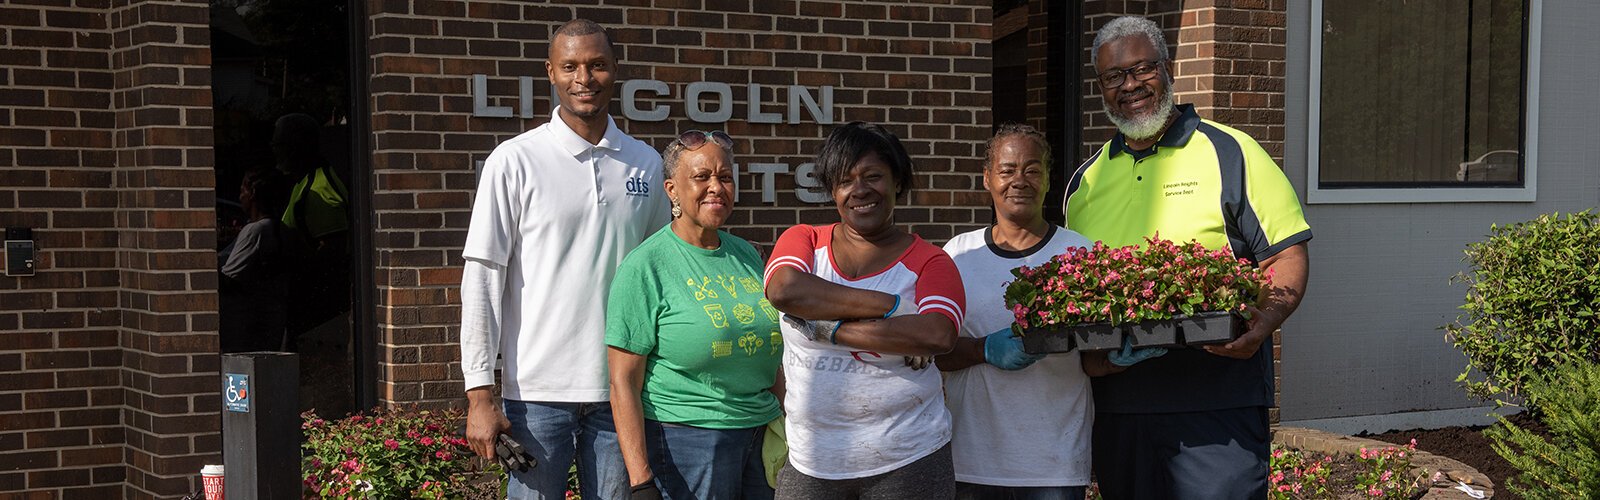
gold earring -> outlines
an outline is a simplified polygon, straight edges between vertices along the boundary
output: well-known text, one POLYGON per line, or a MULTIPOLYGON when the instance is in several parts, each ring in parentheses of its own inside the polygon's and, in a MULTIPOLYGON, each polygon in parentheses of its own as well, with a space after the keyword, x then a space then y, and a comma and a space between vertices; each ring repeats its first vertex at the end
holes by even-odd
POLYGON ((676 200, 672 200, 672 205, 670 211, 671 217, 674 219, 678 218, 682 216, 682 209, 680 204, 676 200))

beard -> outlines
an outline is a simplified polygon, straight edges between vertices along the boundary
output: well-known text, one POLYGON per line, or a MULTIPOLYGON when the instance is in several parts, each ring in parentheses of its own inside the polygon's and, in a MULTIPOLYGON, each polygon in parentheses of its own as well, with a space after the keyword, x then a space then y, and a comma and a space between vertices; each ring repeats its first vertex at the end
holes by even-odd
POLYGON ((1109 119, 1125 137, 1131 140, 1141 141, 1154 138, 1164 132, 1168 121, 1175 111, 1174 92, 1169 84, 1160 97, 1159 101, 1154 110, 1141 116, 1127 116, 1122 114, 1113 106, 1106 106, 1107 115, 1109 119))

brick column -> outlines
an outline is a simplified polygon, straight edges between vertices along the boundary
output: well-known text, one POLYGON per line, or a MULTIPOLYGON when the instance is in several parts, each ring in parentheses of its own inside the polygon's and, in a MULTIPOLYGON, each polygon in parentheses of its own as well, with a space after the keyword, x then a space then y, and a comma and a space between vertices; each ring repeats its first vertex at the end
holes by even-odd
POLYGON ((121 498, 124 480, 121 369, 123 362, 119 346, 116 196, 113 186, 115 159, 112 147, 115 122, 111 107, 110 37, 105 6, 61 1, 0 5, 0 178, 0 227, 32 227, 36 250, 36 276, 15 278, 0 276, 0 497, 10 498, 25 492, 51 498, 121 498))
POLYGON ((1217 0, 1214 6, 1184 9, 1175 60, 1177 64, 1175 89, 1178 102, 1193 103, 1202 116, 1241 130, 1257 140, 1281 165, 1284 139, 1284 97, 1286 17, 1285 0, 1217 0))
POLYGON ((121 416, 126 436, 126 498, 171 498, 195 491, 201 465, 219 460, 220 440, 215 233, 208 2, 202 1, 116 1, 107 14, 112 41, 111 64, 115 82, 111 107, 115 111, 116 129, 113 145, 117 154, 114 184, 119 196, 116 218, 119 246, 122 363, 121 381, 125 389, 121 416))

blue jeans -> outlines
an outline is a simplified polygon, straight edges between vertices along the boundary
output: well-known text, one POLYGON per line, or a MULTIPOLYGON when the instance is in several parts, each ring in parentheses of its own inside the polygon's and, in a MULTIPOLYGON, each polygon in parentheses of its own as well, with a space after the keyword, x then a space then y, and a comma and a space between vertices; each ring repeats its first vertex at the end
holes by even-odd
POLYGON ((507 485, 507 498, 518 500, 560 500, 565 498, 569 468, 576 454, 580 493, 585 499, 606 500, 625 500, 629 494, 628 476, 622 459, 609 404, 603 402, 589 403, 529 402, 506 399, 504 403, 505 415, 512 424, 508 434, 526 448, 527 452, 538 460, 537 466, 526 472, 512 472, 507 485))
POLYGON ((956 500, 1083 500, 1086 494, 1087 486, 1038 487, 1007 487, 958 482, 956 486, 956 500))
POLYGON ((767 482, 761 455, 766 426, 743 429, 709 429, 647 420, 644 424, 649 459, 656 482, 665 500, 772 500, 774 492, 767 482))

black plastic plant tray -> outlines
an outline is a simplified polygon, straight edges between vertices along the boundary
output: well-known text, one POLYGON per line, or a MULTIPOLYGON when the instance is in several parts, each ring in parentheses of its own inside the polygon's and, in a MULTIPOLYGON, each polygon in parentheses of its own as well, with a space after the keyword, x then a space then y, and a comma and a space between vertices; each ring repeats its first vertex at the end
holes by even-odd
POLYGON ((1132 337, 1132 344, 1137 347, 1170 347, 1224 343, 1236 338, 1245 331, 1246 323, 1242 317, 1227 312, 1217 311, 1177 317, 1170 320, 1152 320, 1129 324, 1112 325, 1106 322, 1069 325, 1054 325, 1027 329, 1023 336, 1024 351, 1033 354, 1059 353, 1073 350, 1088 351, 1108 350, 1121 348, 1124 336, 1132 337))

